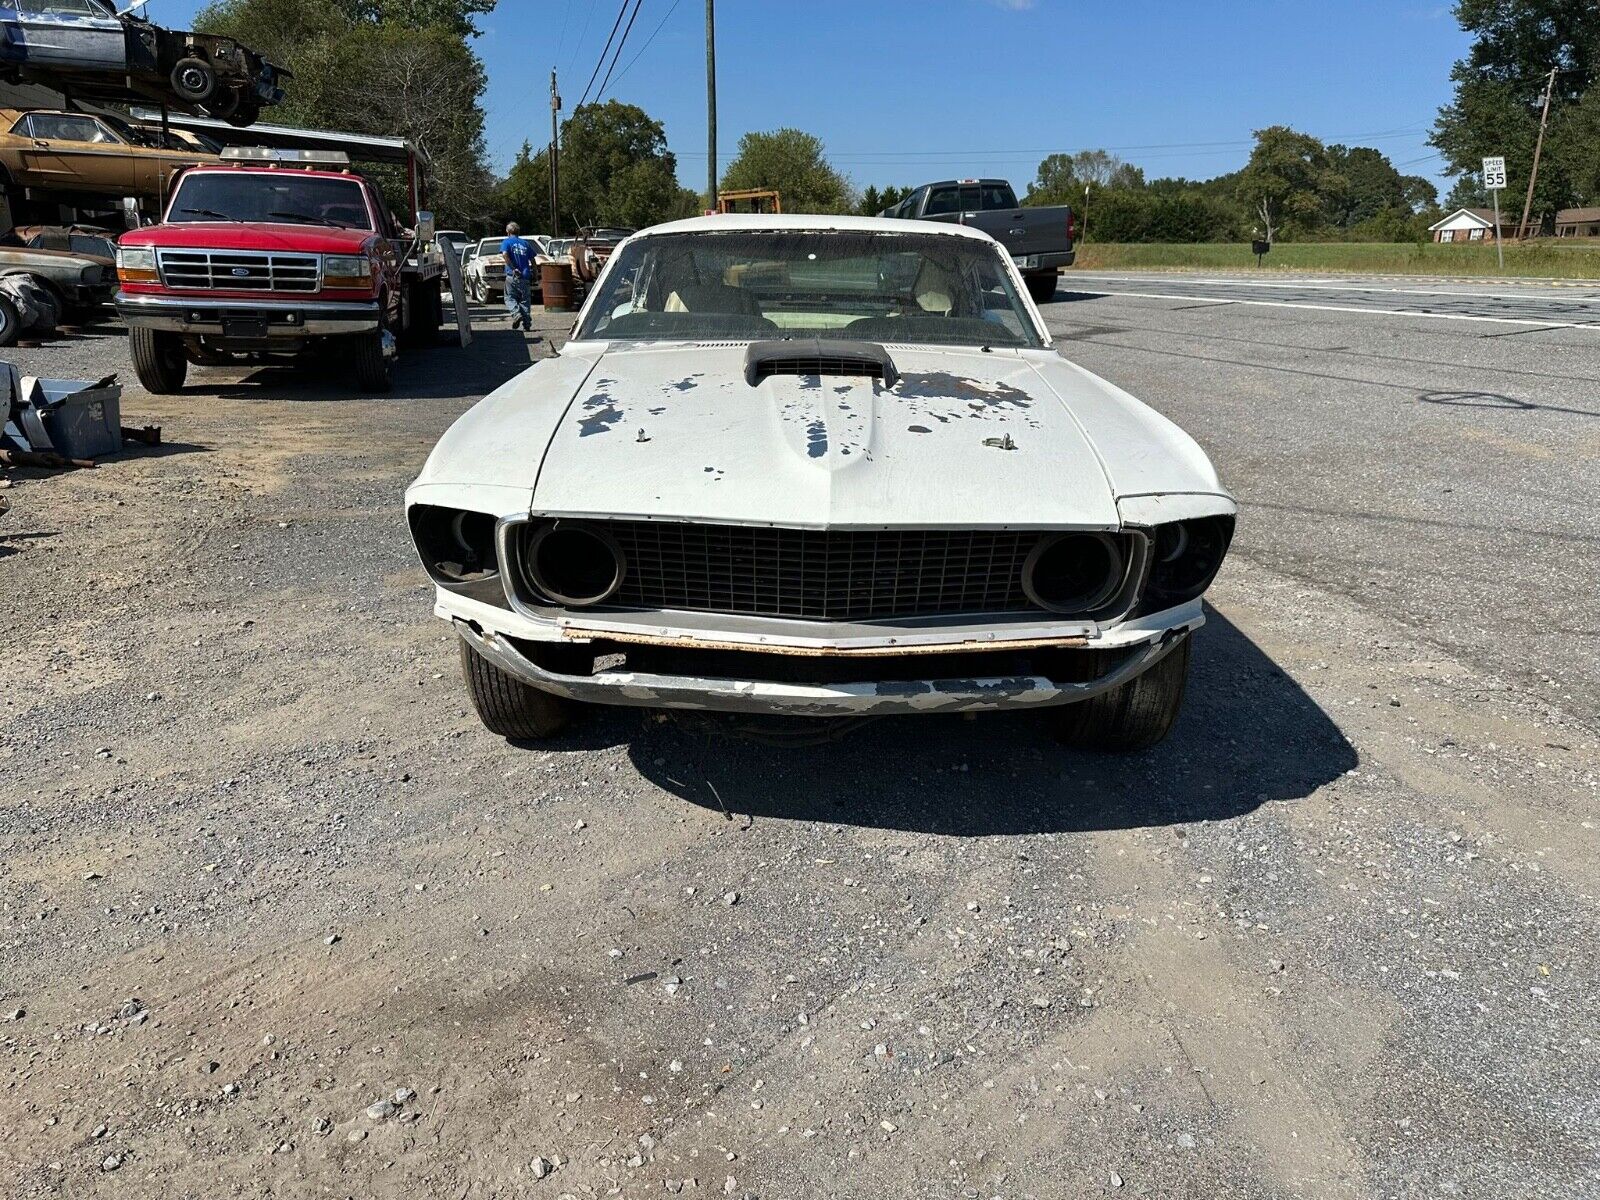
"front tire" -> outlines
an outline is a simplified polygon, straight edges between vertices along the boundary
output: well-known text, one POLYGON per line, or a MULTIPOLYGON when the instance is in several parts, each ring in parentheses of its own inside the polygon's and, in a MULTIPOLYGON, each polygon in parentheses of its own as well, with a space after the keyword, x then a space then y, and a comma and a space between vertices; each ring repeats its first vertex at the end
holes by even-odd
POLYGON ((383 332, 381 328, 352 336, 348 339, 351 345, 351 362, 356 386, 364 392, 387 393, 392 385, 390 360, 385 356, 383 348, 383 332))
POLYGON ((1025 282, 1030 295, 1036 303, 1045 303, 1052 300, 1057 288, 1058 274, 1055 270, 1044 273, 1036 273, 1025 276, 1025 282))
POLYGON ((463 638, 459 643, 464 678, 481 721, 492 733, 514 740, 539 740, 551 737, 565 727, 570 717, 570 706, 562 698, 540 691, 498 667, 482 656, 463 638))
POLYGON ((21 322, 19 313, 14 303, 8 297, 0 296, 0 347, 8 347, 15 344, 21 332, 21 322))
POLYGON ((170 81, 176 94, 185 101, 192 104, 201 104, 210 99, 216 89, 217 81, 215 72, 211 65, 203 59, 191 56, 179 60, 174 66, 170 74, 170 81))
POLYGON ((1142 674, 1121 685, 1061 709, 1060 736, 1065 743, 1078 748, 1106 752, 1128 752, 1150 748, 1164 739, 1179 715, 1190 663, 1192 636, 1186 635, 1180 644, 1142 674))
POLYGON ((129 331, 130 350, 137 377, 146 390, 153 394, 164 395, 177 393, 183 386, 187 374, 188 360, 180 334, 134 326, 129 331))

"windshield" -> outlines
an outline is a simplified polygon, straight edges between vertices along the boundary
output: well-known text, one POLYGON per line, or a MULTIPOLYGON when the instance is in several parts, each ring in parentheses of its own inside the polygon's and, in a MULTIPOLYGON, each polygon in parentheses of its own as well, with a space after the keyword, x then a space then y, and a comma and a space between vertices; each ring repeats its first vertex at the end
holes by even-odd
POLYGON ((166 219, 171 222, 238 221, 317 224, 370 231, 371 221, 361 186, 353 180, 308 176, 284 170, 271 172, 197 171, 184 176, 166 219))
POLYGON ((625 340, 680 341, 798 336, 918 344, 957 344, 1036 347, 1042 344, 996 247, 967 237, 935 234, 826 231, 730 231, 646 236, 633 241, 613 259, 576 337, 625 340))

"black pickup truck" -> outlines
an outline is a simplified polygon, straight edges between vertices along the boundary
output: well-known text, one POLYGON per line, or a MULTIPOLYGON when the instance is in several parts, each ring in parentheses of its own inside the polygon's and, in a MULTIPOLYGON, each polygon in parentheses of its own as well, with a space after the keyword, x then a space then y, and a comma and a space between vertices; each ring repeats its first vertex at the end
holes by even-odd
POLYGON ((881 217, 938 221, 974 226, 991 235, 1009 250, 1035 301, 1047 301, 1055 294, 1058 269, 1074 263, 1075 218, 1069 206, 1025 207, 1018 204, 1012 185, 1000 179, 967 179, 936 182, 917 187, 900 203, 879 213, 881 217))

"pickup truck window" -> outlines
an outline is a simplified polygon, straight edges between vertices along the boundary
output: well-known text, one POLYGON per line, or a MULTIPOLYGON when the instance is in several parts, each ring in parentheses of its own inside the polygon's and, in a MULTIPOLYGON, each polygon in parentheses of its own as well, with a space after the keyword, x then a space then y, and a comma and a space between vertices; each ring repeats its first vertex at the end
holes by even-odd
MULTIPOLYGON (((963 202, 962 194, 963 189, 956 186, 933 188, 924 211, 924 216, 955 214, 973 206, 963 202)), ((971 199, 976 202, 976 189, 964 189, 972 193, 971 199)))
POLYGON ((1008 184, 986 183, 981 186, 981 207, 983 211, 990 211, 1014 209, 1018 207, 1014 192, 1008 184))
POLYGON ((611 259, 576 337, 638 341, 686 341, 796 337, 838 338, 914 344, 1038 347, 1043 341, 1013 287, 999 248, 978 240, 953 235, 853 233, 819 230, 646 235, 635 240, 611 259))
POLYGON ((303 175, 293 171, 253 172, 199 170, 183 176, 166 218, 169 223, 230 221, 316 224, 371 231, 372 222, 362 185, 352 180, 303 175))

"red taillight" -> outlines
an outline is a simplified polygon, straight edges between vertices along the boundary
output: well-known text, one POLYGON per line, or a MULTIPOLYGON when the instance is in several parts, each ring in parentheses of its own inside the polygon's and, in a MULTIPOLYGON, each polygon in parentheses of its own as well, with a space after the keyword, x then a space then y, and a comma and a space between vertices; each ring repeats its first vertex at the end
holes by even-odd
POLYGON ((1076 238, 1076 216, 1075 212, 1069 209, 1067 221, 1067 238, 1069 243, 1074 242, 1076 238))

